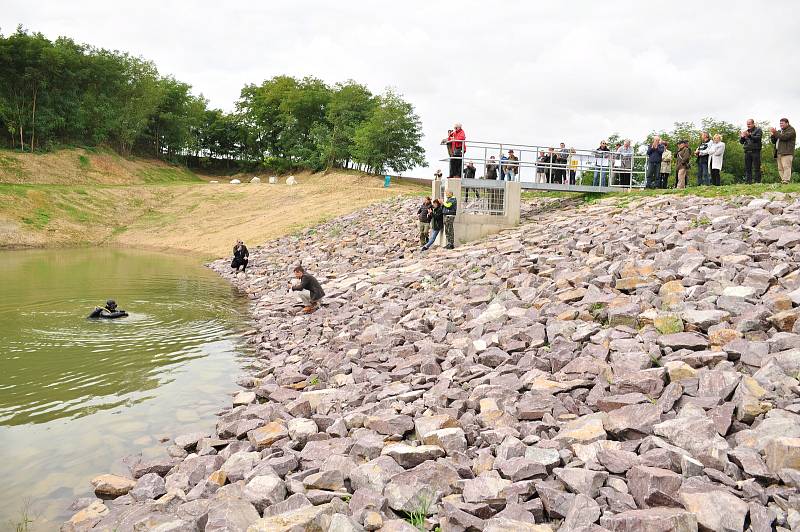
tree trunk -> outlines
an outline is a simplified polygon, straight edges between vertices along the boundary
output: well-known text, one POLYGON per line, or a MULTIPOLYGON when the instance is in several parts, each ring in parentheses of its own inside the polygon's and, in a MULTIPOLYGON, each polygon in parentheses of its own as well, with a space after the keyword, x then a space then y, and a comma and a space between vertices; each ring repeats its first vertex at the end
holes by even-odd
POLYGON ((30 151, 33 152, 35 144, 35 123, 36 103, 36 99, 37 95, 38 87, 35 87, 33 92, 32 109, 32 127, 31 132, 30 151))

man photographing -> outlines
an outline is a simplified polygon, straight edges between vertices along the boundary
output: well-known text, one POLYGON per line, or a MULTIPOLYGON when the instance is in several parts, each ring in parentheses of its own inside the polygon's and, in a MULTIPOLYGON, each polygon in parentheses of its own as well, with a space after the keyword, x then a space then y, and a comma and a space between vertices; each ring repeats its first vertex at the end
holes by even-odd
POLYGON ((324 297, 325 294, 320 284, 315 277, 307 273, 301 265, 294 268, 294 275, 296 279, 293 281, 289 281, 290 289, 298 292, 297 297, 304 305, 303 312, 307 314, 312 313, 318 309, 320 300, 324 297))
POLYGON ((745 180, 750 185, 752 182, 761 183, 761 159, 762 139, 763 133, 761 128, 757 127, 753 119, 747 119, 747 129, 740 134, 740 142, 743 146, 745 167, 745 180))
POLYGON ((465 132, 463 131, 461 123, 454 123, 454 130, 449 130, 447 138, 442 140, 441 144, 446 144, 448 149, 448 155, 450 158, 450 167, 449 178, 460 178, 462 174, 462 169, 463 157, 466 150, 465 139, 465 132))
POLYGON ((770 139, 774 146, 774 152, 782 184, 787 184, 791 181, 792 165, 796 141, 796 134, 795 130, 789 123, 787 118, 780 119, 780 129, 776 130, 774 127, 770 129, 771 135, 770 139))

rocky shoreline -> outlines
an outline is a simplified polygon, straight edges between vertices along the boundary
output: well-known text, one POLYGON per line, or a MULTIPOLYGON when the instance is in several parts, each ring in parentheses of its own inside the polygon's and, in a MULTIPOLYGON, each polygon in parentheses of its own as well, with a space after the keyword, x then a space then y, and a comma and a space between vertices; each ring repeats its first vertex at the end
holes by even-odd
POLYGON ((260 531, 294 530, 473 531, 741 531, 800 530, 800 236, 800 199, 775 193, 771 197, 714 199, 685 196, 650 197, 623 203, 613 198, 577 208, 558 199, 526 204, 522 226, 453 251, 418 252, 413 200, 396 200, 370 207, 253 251, 247 275, 233 275, 226 260, 210 266, 252 297, 256 328, 250 337, 258 352, 250 374, 239 378, 243 389, 221 413, 214 433, 181 435, 169 442, 164 459, 132 461, 129 476, 104 475, 93 480, 99 498, 76 501, 74 516, 61 530, 260 531), (328 296, 320 311, 305 317, 285 291, 291 268, 301 262, 323 282, 328 296))

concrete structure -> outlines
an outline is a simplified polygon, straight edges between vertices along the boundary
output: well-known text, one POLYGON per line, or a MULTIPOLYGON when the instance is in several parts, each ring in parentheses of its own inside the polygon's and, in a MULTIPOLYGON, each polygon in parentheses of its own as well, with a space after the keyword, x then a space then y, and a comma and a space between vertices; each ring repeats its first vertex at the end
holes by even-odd
MULTIPOLYGON (((458 201, 458 208, 454 226, 456 244, 461 244, 481 239, 488 235, 519 225, 520 219, 521 191, 520 183, 507 181, 451 178, 453 179, 433 179, 432 184, 432 198, 444 199, 447 192, 451 191, 458 201)), ((444 234, 439 237, 440 246, 444 244, 444 234)))

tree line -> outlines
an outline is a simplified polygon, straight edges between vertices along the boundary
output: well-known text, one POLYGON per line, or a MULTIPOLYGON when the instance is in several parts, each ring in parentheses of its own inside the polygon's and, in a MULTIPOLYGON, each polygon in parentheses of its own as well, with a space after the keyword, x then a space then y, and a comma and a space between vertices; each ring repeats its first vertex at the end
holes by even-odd
POLYGON ((52 41, 40 33, 31 33, 20 27, 12 35, 0 36, 0 146, 27 152, 70 146, 109 146, 124 154, 144 155, 196 166, 224 166, 232 168, 263 168, 281 171, 296 169, 352 168, 374 173, 392 170, 399 172, 425 165, 420 120, 412 105, 391 89, 376 95, 363 85, 351 80, 331 85, 312 77, 277 76, 262 83, 245 85, 232 113, 212 108, 202 95, 194 95, 190 85, 158 72, 154 63, 125 53, 97 48, 62 37, 52 41))

